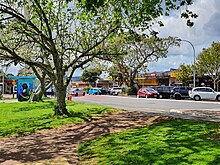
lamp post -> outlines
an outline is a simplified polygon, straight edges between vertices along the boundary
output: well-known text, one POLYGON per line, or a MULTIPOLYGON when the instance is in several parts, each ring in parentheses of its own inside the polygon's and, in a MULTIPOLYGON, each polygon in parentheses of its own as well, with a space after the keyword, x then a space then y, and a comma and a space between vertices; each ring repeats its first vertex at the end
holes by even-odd
MULTIPOLYGON (((193 50, 193 51, 194 63, 193 61, 195 67, 195 48, 193 44, 189 41, 184 39, 177 39, 177 41, 183 41, 188 43, 192 46, 193 50)), ((195 68, 193 68, 193 87, 196 87, 196 82, 195 84, 196 80, 195 82, 196 78, 195 73, 195 68)))

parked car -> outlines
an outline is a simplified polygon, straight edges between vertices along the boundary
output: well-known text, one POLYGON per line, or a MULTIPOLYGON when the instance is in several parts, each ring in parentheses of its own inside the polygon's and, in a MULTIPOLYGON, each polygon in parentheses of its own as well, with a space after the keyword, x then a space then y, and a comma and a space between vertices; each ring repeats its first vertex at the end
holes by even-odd
POLYGON ((85 96, 85 91, 83 89, 79 88, 73 88, 70 94, 74 96, 85 96))
POLYGON ((152 89, 155 89, 159 94, 159 98, 170 98, 171 92, 171 90, 174 88, 171 86, 157 86, 152 89))
POLYGON ((117 94, 122 93, 122 88, 120 87, 113 87, 112 89, 111 87, 110 94, 111 95, 119 95, 117 94))
POLYGON ((137 93, 137 97, 140 98, 140 97, 151 98, 159 98, 159 93, 155 90, 152 88, 148 88, 144 87, 144 88, 139 89, 137 93))
POLYGON ((189 98, 189 91, 193 89, 192 88, 187 86, 181 86, 177 87, 174 87, 171 91, 171 96, 170 94, 171 98, 173 98, 178 100, 182 99, 189 98))
POLYGON ((189 94, 190 98, 194 99, 195 101, 206 100, 215 100, 220 101, 220 92, 217 92, 212 89, 213 88, 207 87, 196 87, 191 90, 193 91, 189 91, 189 94))
POLYGON ((109 90, 110 92, 109 88, 105 87, 101 87, 103 88, 100 88, 101 94, 104 95, 109 94, 109 90))
POLYGON ((91 88, 88 92, 89 95, 100 95, 101 94, 101 90, 97 88, 91 88))

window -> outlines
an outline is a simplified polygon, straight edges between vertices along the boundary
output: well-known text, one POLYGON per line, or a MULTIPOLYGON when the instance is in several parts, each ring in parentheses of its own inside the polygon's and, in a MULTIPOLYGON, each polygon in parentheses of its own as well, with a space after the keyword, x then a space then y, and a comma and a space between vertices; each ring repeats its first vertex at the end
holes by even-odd
POLYGON ((206 92, 206 89, 204 88, 200 88, 201 93, 202 92, 206 92))
POLYGON ((196 88, 196 89, 193 90, 195 91, 200 91, 200 88, 196 88))
POLYGON ((183 87, 180 87, 180 90, 185 90, 187 88, 183 87))
POLYGON ((212 89, 208 88, 206 88, 206 92, 213 92, 212 89))

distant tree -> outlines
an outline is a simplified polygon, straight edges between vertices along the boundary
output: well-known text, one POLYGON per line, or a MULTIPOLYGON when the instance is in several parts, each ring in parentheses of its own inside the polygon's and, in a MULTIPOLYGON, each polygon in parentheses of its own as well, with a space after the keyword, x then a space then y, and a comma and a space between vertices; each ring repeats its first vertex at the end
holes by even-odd
POLYGON ((177 80, 181 81, 183 84, 188 86, 189 85, 189 81, 192 80, 193 74, 193 70, 191 65, 187 65, 181 64, 179 68, 178 69, 177 80))
POLYGON ((90 85, 95 84, 96 80, 98 80, 100 75, 101 75, 102 71, 100 68, 93 68, 89 69, 85 69, 81 76, 81 80, 85 82, 88 82, 90 85))
POLYGON ((120 87, 123 83, 124 82, 122 73, 120 71, 117 65, 112 65, 114 66, 109 67, 107 71, 108 71, 108 74, 110 78, 111 78, 114 83, 118 83, 118 84, 120 87))
POLYGON ((216 84, 220 78, 220 43, 214 43, 213 41, 212 46, 206 49, 204 48, 202 52, 198 55, 196 62, 196 70, 201 73, 204 74, 208 75, 213 79, 214 83, 214 88, 216 91, 216 84))
POLYGON ((129 87, 133 87, 135 83, 134 84, 134 80, 139 70, 146 70, 147 66, 149 62, 156 61, 160 58, 162 58, 166 57, 169 48, 173 46, 179 45, 179 42, 176 41, 175 38, 170 37, 166 38, 159 38, 155 36, 150 37, 133 34, 131 35, 124 33, 123 35, 119 36, 119 38, 118 39, 114 41, 115 47, 114 49, 118 49, 116 50, 125 54, 120 56, 116 58, 110 58, 109 61, 110 61, 115 65, 116 65, 119 71, 122 75, 124 83, 129 87))

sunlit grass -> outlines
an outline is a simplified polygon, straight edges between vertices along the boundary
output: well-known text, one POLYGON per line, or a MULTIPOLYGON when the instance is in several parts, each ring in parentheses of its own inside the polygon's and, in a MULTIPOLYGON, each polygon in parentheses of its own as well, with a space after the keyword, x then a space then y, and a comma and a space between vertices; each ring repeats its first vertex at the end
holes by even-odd
POLYGON ((53 109, 55 105, 55 101, 46 101, 44 102, 36 102, 32 103, 28 102, 8 103, 0 103, 0 137, 4 137, 8 136, 28 134, 35 132, 42 129, 51 129, 57 127, 61 125, 85 121, 90 120, 91 116, 98 115, 105 112, 109 112, 115 110, 115 109, 107 107, 96 105, 91 105, 82 103, 78 103, 67 101, 67 108, 72 115, 72 117, 57 117, 52 114, 54 114, 53 109))
POLYGON ((179 120, 171 120, 152 125, 148 127, 127 131, 98 138, 80 145, 79 150, 80 159, 81 164, 116 165, 178 165, 176 164, 187 165, 191 164, 200 165, 215 165, 220 164, 220 150, 219 131, 220 127, 218 123, 200 122, 185 120, 179 120))

